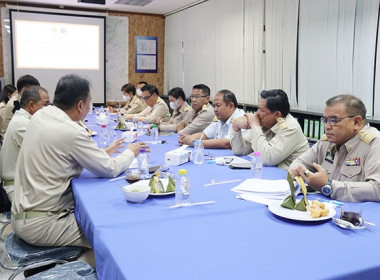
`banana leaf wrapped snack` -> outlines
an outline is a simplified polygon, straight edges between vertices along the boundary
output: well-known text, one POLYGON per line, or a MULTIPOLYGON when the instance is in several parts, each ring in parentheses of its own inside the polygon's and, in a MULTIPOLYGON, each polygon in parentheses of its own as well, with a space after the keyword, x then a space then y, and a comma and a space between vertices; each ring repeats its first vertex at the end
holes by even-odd
POLYGON ((307 211, 307 207, 309 203, 307 199, 307 190, 304 182, 302 177, 299 176, 295 177, 296 180, 300 186, 301 189, 303 194, 303 198, 297 203, 296 204, 295 189, 294 183, 289 173, 287 175, 287 180, 289 184, 291 192, 291 194, 285 199, 281 205, 282 207, 294 210, 305 211, 307 211))
POLYGON ((156 172, 151 178, 149 182, 150 190, 151 193, 163 193, 174 192, 175 190, 175 186, 176 184, 174 179, 169 175, 163 172, 156 172), (161 174, 167 177, 168 179, 168 184, 165 189, 162 182, 159 177, 159 174, 161 174))
POLYGON ((118 113, 118 123, 116 127, 114 128, 116 129, 123 130, 127 130, 127 126, 124 119, 121 115, 122 114, 118 113))

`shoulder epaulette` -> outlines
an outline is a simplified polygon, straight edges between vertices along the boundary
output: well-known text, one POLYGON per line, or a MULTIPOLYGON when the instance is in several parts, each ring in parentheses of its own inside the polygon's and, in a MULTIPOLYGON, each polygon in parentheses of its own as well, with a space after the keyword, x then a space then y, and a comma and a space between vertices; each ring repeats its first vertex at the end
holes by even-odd
POLYGON ((187 105, 184 109, 184 113, 185 112, 189 110, 189 107, 187 105))
POLYGON ((277 118, 277 123, 279 124, 279 128, 282 129, 284 129, 288 127, 287 123, 285 121, 282 117, 278 117, 280 118, 277 118))
POLYGON ((368 131, 362 130, 360 130, 358 134, 359 137, 364 143, 369 144, 376 136, 376 135, 368 131))
POLYGON ((218 118, 215 116, 213 120, 214 122, 218 122, 218 118))
POLYGON ((325 133, 321 138, 322 141, 327 141, 328 139, 325 133))
POLYGON ((202 109, 202 111, 204 111, 208 109, 207 104, 203 104, 202 109))

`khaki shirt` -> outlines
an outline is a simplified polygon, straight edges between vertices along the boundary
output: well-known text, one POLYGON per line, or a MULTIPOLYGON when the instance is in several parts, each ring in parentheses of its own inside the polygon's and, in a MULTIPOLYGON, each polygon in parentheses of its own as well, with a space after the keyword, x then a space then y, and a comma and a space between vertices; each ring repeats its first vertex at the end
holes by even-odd
POLYGON ((1 136, 4 138, 5 133, 8 127, 9 123, 13 116, 13 112, 12 111, 14 107, 14 101, 20 101, 21 99, 21 95, 17 93, 17 94, 12 97, 11 98, 8 102, 6 106, 6 107, 2 124, 1 129, 1 136))
POLYGON ((256 151, 260 151, 264 166, 265 165, 272 166, 276 166, 287 171, 292 161, 309 149, 308 141, 304 135, 298 121, 289 113, 285 119, 279 118, 277 123, 271 129, 266 130, 259 126, 256 126, 246 132, 243 137, 241 132, 236 133, 235 131, 232 132, 231 145, 235 154, 240 155, 246 155, 256 151))
POLYGON ((5 115, 6 105, 6 103, 2 102, 0 104, 0 128, 1 130, 3 120, 5 115))
POLYGON ((178 123, 182 121, 186 123, 191 121, 193 114, 193 110, 191 106, 190 107, 186 101, 184 103, 179 110, 175 111, 173 111, 172 116, 169 122, 169 123, 160 125, 160 131, 177 131, 178 123))
POLYGON ((190 135, 195 133, 202 132, 213 120, 215 116, 213 108, 210 104, 204 104, 201 110, 197 112, 193 111, 193 115, 190 123, 185 123, 186 127, 177 133, 180 134, 188 134, 190 135))
POLYGON ((339 152, 335 144, 328 141, 325 135, 309 150, 294 161, 289 168, 293 169, 301 165, 314 172, 316 171, 313 167, 312 162, 320 164, 326 171, 330 180, 332 180, 332 191, 331 198, 340 200, 353 202, 364 201, 380 201, 380 162, 379 158, 380 152, 380 137, 377 129, 367 125, 355 136, 340 147, 339 152))
POLYGON ((10 122, 7 130, 4 137, 3 145, 3 149, 0 155, 1 171, 1 178, 4 180, 14 180, 15 171, 16 165, 17 160, 27 126, 32 116, 31 114, 22 108, 16 112, 10 122))
POLYGON ((72 178, 78 177, 84 168, 98 176, 105 177, 112 177, 116 176, 128 168, 130 164, 135 157, 133 152, 127 149, 116 157, 111 157, 103 150, 98 147, 86 130, 75 122, 63 111, 55 106, 48 106, 35 113, 29 123, 19 155, 16 167, 14 198, 12 202, 12 212, 23 212, 32 210, 56 212, 65 209, 73 209, 74 201, 70 183, 72 178))
POLYGON ((158 117, 160 117, 163 121, 167 122, 170 120, 170 116, 169 109, 167 105, 164 100, 159 97, 153 107, 147 106, 141 113, 137 114, 133 114, 133 117, 137 118, 141 118, 143 122, 148 123, 155 123, 158 117))
POLYGON ((122 108, 120 109, 120 113, 125 114, 137 114, 143 111, 147 106, 145 102, 141 101, 141 99, 136 95, 134 95, 132 99, 126 103, 126 105, 122 108))

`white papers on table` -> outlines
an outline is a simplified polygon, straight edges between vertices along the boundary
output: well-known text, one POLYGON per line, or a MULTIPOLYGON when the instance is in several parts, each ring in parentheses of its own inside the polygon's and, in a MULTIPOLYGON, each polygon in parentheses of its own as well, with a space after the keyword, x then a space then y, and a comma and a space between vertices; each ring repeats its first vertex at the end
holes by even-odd
POLYGON ((216 157, 215 159, 215 163, 221 165, 228 165, 233 162, 234 163, 250 163, 250 161, 243 158, 242 158, 235 156, 225 156, 223 157, 216 157))
MULTIPOLYGON (((276 180, 254 179, 248 179, 243 182, 230 190, 238 193, 237 199, 238 198, 268 205, 270 203, 274 200, 283 200, 290 195, 290 188, 287 179, 276 180)), ((298 192, 300 187, 296 186, 296 195, 298 192)))

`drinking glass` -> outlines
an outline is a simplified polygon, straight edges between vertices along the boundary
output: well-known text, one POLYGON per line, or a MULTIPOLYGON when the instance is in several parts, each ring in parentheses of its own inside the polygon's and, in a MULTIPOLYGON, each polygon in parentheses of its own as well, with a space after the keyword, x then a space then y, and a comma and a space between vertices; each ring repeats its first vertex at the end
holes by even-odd
POLYGON ((358 207, 353 205, 345 204, 345 205, 340 207, 341 210, 340 219, 344 220, 348 222, 349 222, 355 226, 358 226, 362 224, 362 209, 358 207))
POLYGON ((137 169, 127 169, 125 172, 126 181, 130 184, 134 183, 140 180, 140 171, 137 169))

